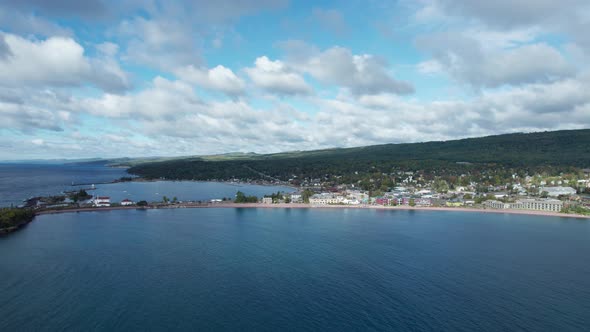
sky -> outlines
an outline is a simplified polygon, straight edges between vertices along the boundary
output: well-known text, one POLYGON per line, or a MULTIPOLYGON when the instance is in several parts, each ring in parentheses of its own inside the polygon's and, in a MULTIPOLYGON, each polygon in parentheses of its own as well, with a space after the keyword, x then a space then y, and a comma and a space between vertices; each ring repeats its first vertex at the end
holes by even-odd
POLYGON ((588 0, 412 0, 384 1, 194 0, 190 1, 132 0, 1 0, 0 5, 0 160, 199 155, 238 152, 264 153, 377 144, 444 140, 516 132, 590 128, 590 5, 588 0))

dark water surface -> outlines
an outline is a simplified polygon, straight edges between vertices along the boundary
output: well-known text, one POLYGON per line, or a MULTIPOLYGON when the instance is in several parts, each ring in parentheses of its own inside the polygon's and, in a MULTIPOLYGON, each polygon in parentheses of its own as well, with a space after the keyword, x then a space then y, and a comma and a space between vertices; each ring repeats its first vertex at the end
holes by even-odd
POLYGON ((89 195, 110 196, 112 202, 116 203, 126 198, 136 201, 142 200, 153 201, 161 201, 164 195, 171 199, 176 196, 179 200, 205 201, 211 199, 234 198, 237 191, 241 191, 249 195, 254 195, 259 197, 279 191, 286 192, 294 192, 293 188, 282 186, 267 186, 244 184, 236 184, 213 182, 175 181, 140 182, 131 182, 99 184, 105 182, 110 182, 125 176, 130 176, 123 168, 114 168, 101 164, 0 164, 0 207, 15 206, 22 204, 24 199, 36 196, 45 196, 58 195, 65 191, 77 190, 91 188, 91 184, 96 184, 96 190, 88 190, 89 195), (72 186, 72 184, 88 184, 84 186, 72 186))
POLYGON ((97 186, 96 190, 92 191, 93 195, 107 196, 111 197, 111 202, 119 202, 124 199, 128 198, 134 201, 145 200, 149 202, 156 201, 162 201, 164 195, 171 199, 174 197, 182 201, 206 201, 212 199, 218 199, 227 198, 234 199, 237 191, 241 191, 248 195, 253 195, 259 197, 279 191, 287 193, 296 191, 292 187, 280 186, 268 186, 248 184, 213 182, 181 181, 157 181, 153 182, 123 182, 97 186))
POLYGON ((273 331, 292 330, 501 331, 582 331, 590 328, 590 223, 586 220, 518 215, 447 212, 297 209, 180 209, 140 211, 133 210, 41 216, 24 229, 0 240, 0 331, 32 330, 121 331, 182 330, 273 331))
POLYGON ((4 164, 0 163, 0 207, 21 204, 24 199, 35 196, 46 196, 59 194, 63 191, 76 189, 76 187, 72 187, 72 183, 97 183, 111 181, 124 176, 129 176, 125 169, 106 167, 105 165, 91 164, 13 164, 15 163, 4 164))

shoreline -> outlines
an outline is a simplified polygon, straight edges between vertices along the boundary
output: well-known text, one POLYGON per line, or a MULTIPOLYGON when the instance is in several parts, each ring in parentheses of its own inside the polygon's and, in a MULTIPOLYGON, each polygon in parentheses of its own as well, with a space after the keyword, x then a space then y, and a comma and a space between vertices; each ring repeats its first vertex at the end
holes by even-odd
POLYGON ((151 179, 140 177, 135 177, 130 180, 121 181, 121 178, 110 181, 99 182, 95 183, 83 183, 71 185, 72 187, 76 187, 90 185, 104 185, 122 183, 129 183, 133 182, 140 183, 163 182, 185 182, 208 183, 219 183, 239 186, 250 185, 284 187, 291 188, 296 191, 301 188, 290 184, 279 184, 264 182, 260 183, 254 182, 240 182, 220 180, 191 180, 187 179, 183 180, 163 179, 151 179))
POLYGON ((246 208, 253 209, 257 208, 270 209, 358 209, 415 211, 435 211, 485 213, 527 215, 584 219, 590 219, 589 215, 568 214, 555 212, 532 210, 517 210, 511 209, 504 210, 450 207, 424 207, 394 206, 362 205, 356 206, 352 205, 319 205, 283 203, 283 204, 243 203, 210 203, 208 204, 188 205, 188 204, 140 207, 136 206, 98 207, 79 208, 71 209, 47 210, 36 212, 37 215, 68 213, 93 212, 124 210, 146 210, 169 209, 211 208, 246 208))

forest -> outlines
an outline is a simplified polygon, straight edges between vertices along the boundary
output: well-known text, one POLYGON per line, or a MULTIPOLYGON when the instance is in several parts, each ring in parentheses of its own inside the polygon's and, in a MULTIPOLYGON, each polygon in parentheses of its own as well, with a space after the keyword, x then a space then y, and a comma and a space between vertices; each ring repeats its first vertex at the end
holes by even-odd
POLYGON ((427 177, 454 176, 461 174, 467 174, 491 177, 498 175, 508 176, 515 172, 532 174, 546 172, 550 173, 571 172, 590 166, 590 130, 566 130, 549 132, 508 134, 456 140, 419 143, 389 144, 362 147, 290 152, 264 155, 250 154, 236 158, 221 158, 217 159, 194 157, 157 162, 145 162, 130 168, 129 173, 152 179, 225 180, 235 179, 248 180, 274 180, 289 181, 295 185, 300 184, 305 179, 317 179, 339 183, 354 183, 375 175, 393 173, 397 171, 410 171, 419 172, 427 177))
POLYGON ((6 208, 0 208, 0 233, 18 228, 24 225, 33 220, 34 214, 32 210, 28 209, 6 208))

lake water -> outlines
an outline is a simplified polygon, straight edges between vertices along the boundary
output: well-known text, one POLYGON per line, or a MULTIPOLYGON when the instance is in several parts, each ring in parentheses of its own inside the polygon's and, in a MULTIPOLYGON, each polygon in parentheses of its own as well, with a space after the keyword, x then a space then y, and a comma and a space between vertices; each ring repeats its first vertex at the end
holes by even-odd
POLYGON ((23 200, 33 196, 46 196, 59 194, 65 190, 72 190, 72 183, 97 183, 111 181, 127 175, 125 169, 106 167, 104 165, 90 164, 14 164, 0 164, 0 206, 19 205, 23 200))
POLYGON ((279 191, 292 192, 293 188, 281 186, 268 186, 206 182, 181 181, 173 182, 166 181, 134 183, 97 184, 103 182, 109 182, 128 175, 125 169, 108 167, 100 164, 0 164, 0 207, 22 204, 24 199, 35 196, 44 196, 57 195, 67 190, 78 190, 84 188, 89 188, 91 184, 96 184, 96 190, 88 191, 91 195, 111 196, 112 202, 118 202, 126 198, 134 200, 161 201, 164 195, 171 199, 175 196, 180 200, 206 200, 226 197, 233 198, 239 189, 248 195, 255 195, 259 197, 279 191), (72 186, 72 184, 89 184, 85 186, 72 186))
POLYGON ((136 210, 48 215, 41 216, 22 230, 0 240, 0 330, 92 330, 115 331, 179 330, 274 331, 290 330, 339 331, 360 330, 431 331, 583 331, 590 326, 590 226, 587 220, 519 215, 422 211, 388 211, 348 209, 164 209, 142 211, 136 210))
POLYGON ((190 200, 195 201, 204 201, 212 199, 235 198, 236 191, 241 191, 248 195, 254 195, 259 197, 279 191, 288 193, 296 191, 293 187, 277 186, 268 186, 245 184, 238 184, 214 182, 174 181, 158 181, 154 182, 131 182, 117 183, 105 185, 98 185, 96 190, 88 193, 95 195, 111 197, 111 202, 118 202, 126 198, 130 199, 134 201, 145 200, 150 202, 157 201, 162 201, 164 195, 171 199, 174 197, 182 201, 190 200))

